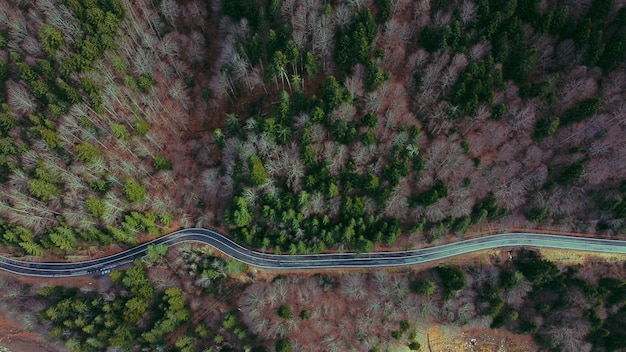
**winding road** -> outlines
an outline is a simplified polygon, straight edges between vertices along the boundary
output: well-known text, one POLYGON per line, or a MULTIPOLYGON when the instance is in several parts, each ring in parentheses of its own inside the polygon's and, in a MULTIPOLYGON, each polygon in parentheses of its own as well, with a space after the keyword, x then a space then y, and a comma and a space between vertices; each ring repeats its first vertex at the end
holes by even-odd
POLYGON ((26 261, 0 256, 0 269, 21 275, 40 277, 67 277, 88 275, 110 269, 114 269, 131 263, 136 259, 145 256, 149 245, 165 244, 169 247, 185 242, 197 242, 209 245, 231 257, 255 267, 274 270, 346 268, 363 268, 410 265, 428 262, 486 249, 513 247, 536 247, 616 253, 626 254, 626 241, 532 233, 518 232, 490 235, 432 247, 412 250, 391 252, 318 254, 304 255, 276 255, 263 253, 244 248, 221 234, 210 229, 198 228, 191 228, 178 231, 116 254, 92 260, 77 262, 38 262, 26 261))

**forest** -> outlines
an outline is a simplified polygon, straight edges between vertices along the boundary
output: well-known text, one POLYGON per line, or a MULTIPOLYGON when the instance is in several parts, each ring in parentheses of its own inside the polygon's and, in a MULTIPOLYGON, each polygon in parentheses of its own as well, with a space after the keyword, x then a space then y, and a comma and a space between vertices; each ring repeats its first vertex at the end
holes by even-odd
MULTIPOLYGON (((29 260, 91 258, 92 254, 123 249, 181 228, 196 226, 216 228, 247 247, 280 255, 407 248, 445 243, 495 230, 536 229, 623 239, 626 232, 626 10, 623 2, 611 0, 506 1, 502 0, 224 0, 218 1, 178 0, 11 0, 0 2, 0 242, 2 254, 29 260)), ((153 288, 140 263, 109 278, 124 299, 105 300, 58 288, 41 295, 46 304, 92 306, 94 311, 56 313, 48 307, 38 316, 49 325, 51 338, 62 339, 73 351, 128 345, 130 340, 146 346, 162 343, 194 314, 175 285, 153 288), (121 331, 97 335, 84 329, 97 331, 114 321, 121 331)), ((535 334, 537 342, 556 350, 568 349, 546 337, 550 310, 570 307, 559 300, 536 302, 541 319, 519 313, 519 305, 499 303, 496 297, 515 287, 495 287, 495 281, 476 288, 481 308, 467 313, 492 317, 494 327, 535 334)), ((594 348, 619 349, 619 321, 621 282, 592 283, 600 292, 587 300, 613 309, 599 315, 592 304, 586 309, 589 328, 571 338, 594 348)), ((277 339, 276 350, 297 350, 284 332, 265 336, 250 326, 251 317, 234 311, 225 318, 220 346, 234 336, 252 349, 265 344, 249 336, 277 339)), ((538 274, 515 263, 517 269, 502 280, 519 280, 519 272, 537 287, 539 297, 561 296, 559 289, 583 286, 573 273, 565 275, 552 269, 550 279, 532 279, 538 274)), ((447 303, 467 286, 459 273, 444 265, 430 275, 442 278, 440 300, 447 303)), ((296 327, 312 310, 270 305, 284 322, 278 330, 296 327)), ((220 294, 211 282, 226 274, 191 270, 192 276, 205 275, 207 295, 220 294)), ((394 340, 418 344, 405 322, 396 329, 394 340)), ((434 285, 424 281, 411 286, 419 292, 434 292, 434 285)), ((191 337, 172 348, 194 350, 191 337)), ((370 273, 357 279, 366 286, 370 273)))
POLYGON ((266 7, 253 10, 254 1, 224 1, 223 11, 231 22, 222 28, 230 36, 215 66, 221 73, 212 79, 213 99, 225 101, 226 125, 213 132, 222 156, 221 171, 232 181, 221 191, 233 195, 223 217, 233 237, 250 246, 279 253, 300 254, 338 248, 369 252, 375 246, 393 246, 399 237, 409 246, 448 240, 488 228, 536 228, 617 236, 624 233, 623 203, 624 181, 624 74, 626 9, 612 1, 570 2, 463 1, 389 1, 330 3, 270 0, 266 7))
POLYGON ((42 281, 29 285, 13 277, 0 276, 0 311, 27 331, 37 331, 47 339, 47 346, 55 351, 103 351, 112 345, 128 351, 151 349, 186 352, 199 351, 424 351, 466 346, 466 338, 458 330, 471 331, 480 339, 480 351, 622 351, 625 347, 624 312, 626 304, 626 267, 623 260, 607 261, 600 257, 589 257, 579 264, 563 264, 561 259, 546 259, 537 251, 524 249, 496 254, 490 253, 422 268, 355 270, 345 272, 291 273, 269 276, 253 271, 233 260, 223 260, 208 248, 187 244, 163 251, 154 247, 146 259, 136 261, 130 268, 112 272, 110 280, 97 282, 97 287, 86 281, 72 283, 66 287, 42 281), (495 342, 481 337, 495 330, 506 331, 506 338, 495 342), (524 340, 521 336, 533 336, 531 342, 524 340), (439 337, 433 339, 433 333, 440 330, 439 337))

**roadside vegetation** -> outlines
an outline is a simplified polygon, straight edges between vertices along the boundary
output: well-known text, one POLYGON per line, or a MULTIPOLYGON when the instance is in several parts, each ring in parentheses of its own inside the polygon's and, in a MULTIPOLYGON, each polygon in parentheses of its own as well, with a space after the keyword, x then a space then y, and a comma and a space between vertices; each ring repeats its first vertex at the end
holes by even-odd
MULTIPOLYGON (((411 269, 289 274, 276 276, 259 275, 242 267, 230 267, 227 261, 215 256, 205 247, 184 245, 153 261, 138 261, 129 269, 111 272, 111 281, 91 277, 69 289, 49 283, 26 284, 12 277, 0 277, 0 311, 27 331, 47 331, 48 342, 60 350, 81 351, 87 350, 100 351, 113 346, 134 350, 160 347, 174 351, 257 351, 341 350, 350 349, 380 351, 405 346, 412 350, 427 350, 427 334, 444 327, 450 331, 456 329, 489 335, 492 328, 513 333, 507 343, 511 350, 535 350, 542 348, 563 351, 619 350, 625 347, 623 329, 625 274, 623 262, 610 263, 593 260, 576 265, 563 265, 547 260, 535 251, 520 250, 498 255, 487 254, 458 263, 443 263, 428 269, 411 269), (512 336, 533 335, 534 343, 512 336)), ((445 334, 430 342, 436 349, 459 338, 445 334)))
MULTIPOLYGON (((322 1, 288 0, 155 1, 139 0, 13 0, 0 2, 0 244, 5 255, 67 259, 93 255, 115 246, 127 247, 183 227, 218 227, 243 245, 269 253, 300 254, 330 250, 368 252, 376 247, 414 247, 454 240, 489 228, 539 228, 623 238, 626 228, 626 7, 619 1, 386 0, 322 1)), ((616 350, 624 347, 622 275, 594 277, 544 260, 532 252, 520 252, 507 264, 445 265, 416 274, 380 272, 303 277, 291 275, 250 283, 245 265, 185 247, 175 259, 162 247, 152 247, 146 260, 111 274, 111 289, 105 293, 58 288, 3 287, 23 311, 35 301, 42 325, 69 350, 103 350, 112 345, 134 349, 164 346, 182 351, 231 350, 367 349, 374 350, 397 344, 420 350, 419 325, 428 322, 499 328, 535 336, 537 343, 551 350, 616 350), (219 314, 198 307, 217 301, 219 314), (297 331, 312 331, 306 338, 297 331)), ((38 322, 24 314, 24 327, 31 330, 38 322)))

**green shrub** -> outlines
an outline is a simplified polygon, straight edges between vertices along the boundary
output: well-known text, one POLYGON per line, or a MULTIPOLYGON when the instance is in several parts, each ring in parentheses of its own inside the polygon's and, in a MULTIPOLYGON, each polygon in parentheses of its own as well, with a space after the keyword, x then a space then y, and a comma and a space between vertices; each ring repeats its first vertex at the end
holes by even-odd
POLYGON ((278 313, 279 317, 286 319, 288 319, 292 318, 292 313, 291 308, 285 305, 281 305, 278 309, 278 313))
POLYGON ((250 174, 250 180, 251 184, 255 186, 259 186, 263 184, 267 181, 267 173, 259 157, 254 155, 249 158, 250 174))
POLYGON ((142 185, 131 179, 130 179, 125 182, 123 189, 123 193, 130 201, 135 202, 140 202, 144 200, 148 191, 142 185))
POLYGON ((276 352, 291 352, 292 350, 292 345, 289 339, 279 339, 276 343, 276 352))
POLYGON ((436 268, 437 272, 441 278, 444 291, 443 294, 444 299, 450 298, 455 291, 460 291, 466 287, 467 283, 464 273, 459 268, 450 266, 441 266, 436 268))
POLYGON ((76 152, 78 159, 84 162, 90 162, 99 157, 100 157, 100 151, 96 147, 91 144, 87 142, 83 142, 75 147, 76 152))
POLYGON ((584 171, 584 165, 581 163, 576 163, 566 167, 561 173, 556 181, 559 185, 567 185, 572 183, 579 179, 582 175, 584 171))
POLYGON ((533 136, 536 139, 542 139, 554 135, 560 124, 560 118, 555 116, 543 118, 538 120, 536 124, 535 129, 533 136))
POLYGON ((412 205, 419 204, 424 206, 428 206, 434 204, 438 200, 447 196, 448 192, 447 186, 443 182, 439 181, 429 190, 424 192, 419 195, 410 197, 410 202, 412 205))
POLYGON ((409 349, 413 351, 417 351, 420 350, 421 346, 417 341, 413 341, 408 344, 409 349))
POLYGON ((172 170, 172 163, 166 158, 162 156, 157 156, 153 158, 152 164, 154 168, 157 172, 161 170, 172 170))
POLYGON ((586 118, 595 114, 596 114, 601 104, 601 100, 598 98, 590 98, 582 101, 575 106, 567 110, 561 117, 561 124, 566 125, 571 123, 580 122, 586 118))
POLYGON ((90 213, 91 212, 94 217, 100 218, 105 214, 106 210, 105 204, 104 200, 97 198, 90 198, 86 200, 86 206, 90 213))

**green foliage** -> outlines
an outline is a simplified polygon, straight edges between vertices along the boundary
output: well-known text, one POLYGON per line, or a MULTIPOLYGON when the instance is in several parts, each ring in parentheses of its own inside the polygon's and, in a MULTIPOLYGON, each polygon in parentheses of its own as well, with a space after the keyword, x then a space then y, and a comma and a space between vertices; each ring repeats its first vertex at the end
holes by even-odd
POLYGON ((16 125, 17 127, 17 122, 10 114, 6 113, 0 113, 0 132, 3 136, 7 136, 9 131, 11 131, 16 125))
POLYGON ((29 191, 32 195, 45 202, 49 201, 52 197, 56 196, 60 196, 62 193, 62 186, 52 181, 53 179, 41 165, 36 169, 40 171, 39 175, 36 175, 36 178, 32 178, 27 181, 27 186, 29 191))
POLYGON ((419 351, 421 347, 421 346, 418 341, 413 341, 408 344, 409 349, 413 351, 419 351))
POLYGON ((495 317, 490 327, 493 329, 499 328, 503 326, 508 322, 517 320, 518 316, 518 312, 513 310, 506 310, 504 313, 499 315, 495 317))
POLYGON ((240 273, 244 273, 248 270, 248 266, 247 264, 237 260, 233 259, 227 259, 226 262, 226 269, 225 267, 226 272, 229 276, 233 277, 240 274, 240 273))
POLYGON ((145 136, 149 131, 151 127, 146 120, 141 118, 136 118, 138 119, 133 120, 132 125, 133 128, 137 134, 137 135, 141 136, 145 136))
POLYGON ((291 341, 285 338, 280 338, 276 343, 276 344, 275 348, 276 352, 291 352, 292 350, 292 346, 291 341))
POLYGON ((550 116, 552 117, 547 117, 539 119, 536 124, 535 129, 533 136, 536 139, 542 139, 554 135, 560 124, 560 118, 556 116, 550 116))
POLYGON ((488 305, 482 313, 493 317, 497 316, 500 312, 504 304, 504 302, 500 296, 500 289, 498 286, 491 284, 485 284, 479 288, 478 297, 479 301, 488 303, 488 305))
POLYGON ((556 181, 559 185, 568 185, 576 181, 581 177, 584 172, 584 164, 580 163, 573 163, 575 164, 568 165, 560 174, 556 181))
POLYGON ((66 102, 70 104, 75 104, 81 102, 82 98, 79 91, 64 81, 59 78, 56 83, 59 89, 60 97, 66 102))
POLYGON ((530 50, 518 52, 510 56, 508 63, 504 66, 504 70, 503 72, 505 77, 513 80, 517 83, 523 83, 528 80, 536 64, 538 56, 537 50, 533 49, 530 50))
POLYGON ((240 197, 236 197, 234 201, 233 207, 230 213, 225 214, 226 216, 226 221, 230 224, 239 227, 244 227, 248 225, 252 220, 252 216, 248 210, 248 206, 244 198, 240 197))
POLYGON ((465 276, 462 270, 456 267, 450 266, 441 266, 436 268, 436 270, 440 277, 442 281, 443 294, 442 297, 447 300, 447 299, 451 298, 454 292, 462 290, 466 287, 467 283, 465 276))
POLYGON ((423 296, 428 296, 432 295, 435 291, 436 287, 435 283, 431 280, 427 279, 418 279, 411 284, 411 290, 414 292, 419 294, 423 296))
POLYGON ((123 192, 127 199, 133 202, 142 202, 145 198, 147 194, 145 187, 140 184, 132 179, 128 179, 125 183, 123 187, 123 192))
POLYGON ((427 51, 432 53, 437 50, 445 48, 447 45, 445 38, 442 32, 436 30, 430 27, 425 27, 420 33, 418 39, 418 44, 422 47, 427 51))
POLYGON ((526 218, 531 222, 532 222, 536 223, 545 221, 551 218, 552 215, 547 207, 541 207, 543 208, 538 208, 532 209, 526 214, 526 218))
POLYGON ((152 345, 162 343, 167 335, 178 328, 180 325, 185 323, 192 315, 188 308, 181 288, 175 287, 167 289, 164 293, 160 307, 165 313, 161 319, 157 320, 151 330, 141 334, 142 338, 152 345))
POLYGON ((540 328, 540 326, 534 322, 524 321, 523 320, 520 324, 520 332, 524 334, 534 334, 538 332, 540 328))
POLYGON ((304 309, 300 311, 299 316, 301 320, 305 320, 309 319, 310 315, 309 311, 305 309, 304 309))
POLYGON ((20 62, 16 64, 16 65, 19 75, 24 81, 31 83, 37 79, 37 74, 33 68, 26 63, 24 62, 20 62))
POLYGON ((18 153, 18 148, 17 150, 15 142, 12 137, 8 137, 4 138, 0 138, 0 154, 9 155, 14 155, 18 153))
POLYGON ((539 284, 551 281, 555 277, 559 274, 560 270, 554 263, 540 258, 535 252, 527 251, 519 251, 514 259, 514 262, 518 270, 528 279, 535 284, 539 284))
POLYGON ((155 84, 152 78, 153 77, 148 76, 144 74, 145 75, 140 75, 138 80, 137 83, 139 91, 143 92, 144 93, 149 93, 154 85, 155 84))
POLYGON ((493 90, 502 85, 502 74, 500 70, 493 70, 494 61, 492 56, 480 61, 472 63, 462 72, 453 89, 450 99, 451 104, 458 107, 458 112, 451 114, 451 118, 456 119, 466 115, 472 115, 475 113, 479 103, 484 102, 491 103, 493 99, 493 90))
POLYGON ((548 102, 553 101, 554 97, 554 93, 552 90, 551 83, 548 81, 542 81, 537 83, 528 83, 521 86, 519 92, 519 96, 522 98, 536 98, 538 97, 548 102))
POLYGON ((250 176, 250 183, 254 186, 260 186, 267 182, 267 177, 268 179, 267 173, 259 157, 254 155, 249 158, 250 176))
POLYGON ((225 143, 225 136, 222 132, 220 128, 218 128, 214 130, 214 135, 215 141, 218 147, 218 148, 222 149, 224 147, 225 143))
MULTIPOLYGON (((104 301, 102 297, 96 294, 84 294, 75 289, 54 288, 39 293, 52 302, 50 306, 40 312, 40 317, 53 325, 53 330, 61 328, 64 333, 57 335, 53 333, 57 338, 66 340, 66 344, 71 344, 79 350, 100 350, 107 346, 114 346, 127 347, 140 345, 145 346, 146 341, 141 338, 142 333, 149 330, 151 324, 143 324, 141 328, 138 323, 153 304, 155 297, 154 289, 147 280, 147 275, 143 267, 136 262, 131 268, 125 271, 114 271, 111 275, 111 280, 116 284, 109 289, 113 292, 112 299, 104 301), (122 289, 119 284, 124 285, 125 294, 121 294, 122 289)), ((172 313, 173 309, 164 309, 163 313, 167 315, 172 313)), ((163 297, 168 298, 167 292, 163 297)), ((168 308, 178 308, 172 306, 168 308)))
POLYGON ((88 95, 96 112, 102 111, 102 98, 100 94, 100 89, 92 79, 84 75, 81 79, 81 83, 83 88, 88 95))
POLYGON ((596 21, 601 21, 605 20, 607 16, 613 8, 614 4, 614 0, 594 0, 591 5, 588 11, 587 15, 591 20, 596 21))
POLYGON ((376 20, 379 24, 385 23, 390 17, 392 13, 391 12, 391 1, 389 0, 375 0, 374 3, 377 9, 376 20))
POLYGON ((110 184, 105 180, 101 179, 97 179, 92 181, 88 181, 88 184, 91 189, 102 194, 104 194, 109 191, 110 187, 110 184))
POLYGON ((84 162, 91 162, 95 159, 100 157, 100 151, 94 146, 90 143, 84 141, 83 143, 76 145, 75 149, 78 159, 84 162))
POLYGON ((447 187, 442 181, 437 181, 433 187, 427 191, 424 192, 419 195, 415 196, 411 196, 409 201, 413 206, 417 204, 425 206, 431 205, 438 201, 438 200, 447 196, 447 187))
POLYGON ((318 60, 313 53, 309 52, 307 52, 305 56, 305 69, 310 78, 311 77, 316 76, 319 71, 319 65, 320 65, 318 60))
POLYGON ((385 78, 384 72, 380 66, 373 60, 369 60, 366 66, 365 71, 365 86, 367 90, 371 91, 375 90, 378 86, 385 78))
POLYGON ((492 110, 492 113, 491 118, 496 121, 500 121, 506 111, 506 107, 504 104, 500 103, 500 104, 495 105, 492 110))
POLYGON ((453 226, 452 225, 452 230, 456 235, 461 236, 465 235, 472 224, 472 218, 468 216, 464 216, 466 217, 462 217, 455 220, 453 226))
POLYGON ((88 210, 92 215, 98 218, 100 218, 106 213, 106 209, 105 202, 103 199, 95 198, 88 198, 85 202, 88 210))
POLYGON ((341 104, 343 96, 343 93, 341 87, 334 76, 329 75, 325 80, 321 88, 321 96, 324 103, 326 113, 333 110, 341 104))
POLYGON ((112 124, 111 125, 111 130, 114 136, 119 139, 123 141, 127 141, 130 140, 130 133, 126 127, 126 126, 120 124, 114 123, 112 124))
POLYGON ((19 246, 29 255, 40 257, 43 256, 43 250, 40 245, 35 243, 31 241, 24 241, 19 243, 19 246))
POLYGON ((175 345, 181 352, 194 352, 195 340, 192 336, 188 335, 183 335, 176 340, 175 345))
POLYGON ((168 159, 163 156, 155 156, 152 161, 152 165, 156 172, 163 170, 172 170, 172 163, 168 159))
POLYGON ((228 16, 232 18, 237 21, 241 20, 243 18, 247 18, 253 26, 256 26, 258 19, 258 12, 256 4, 251 0, 222 0, 222 11, 228 16))
MULTIPOLYGON (((605 45, 600 57, 598 58, 597 63, 600 67, 607 72, 615 68, 618 64, 626 59, 626 32, 622 31, 622 33, 616 33, 610 36, 605 45)), ((626 17, 626 11, 623 11, 625 15, 623 16, 626 17)), ((589 51, 593 50, 590 47, 589 51)))
POLYGON ((292 312, 290 307, 285 305, 281 305, 278 309, 278 313, 279 317, 286 319, 288 319, 292 318, 292 312))
POLYGON ((146 260, 150 263, 155 263, 161 261, 166 256, 168 247, 164 244, 160 244, 156 245, 149 245, 147 248, 146 260))
POLYGON ((462 140, 460 143, 461 147, 463 151, 463 154, 468 155, 470 152, 470 147, 469 142, 465 141, 467 140, 462 140))
POLYGON ((573 107, 569 109, 562 115, 560 120, 562 125, 566 125, 577 122, 581 122, 586 118, 596 114, 601 104, 601 100, 598 98, 590 98, 582 101, 573 107))
POLYGON ((497 198, 491 196, 486 199, 480 202, 475 204, 472 210, 472 221, 474 224, 478 224, 487 218, 492 219, 498 219, 507 215, 508 213, 508 209, 499 207, 497 206, 498 202, 497 198))
POLYGON ((369 9, 365 9, 354 15, 350 27, 345 33, 339 32, 336 41, 334 58, 337 65, 345 69, 351 68, 354 64, 359 63, 365 64, 369 58, 372 44, 377 32, 377 26, 369 9))
POLYGON ((502 270, 500 273, 500 286, 505 289, 509 290, 517 287, 524 281, 524 277, 522 273, 518 271, 508 270, 502 270))
POLYGON ((600 60, 604 52, 606 46, 603 41, 603 30, 597 30, 592 32, 591 32, 588 46, 583 59, 584 64, 590 67, 596 66, 600 60))

